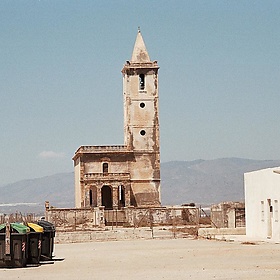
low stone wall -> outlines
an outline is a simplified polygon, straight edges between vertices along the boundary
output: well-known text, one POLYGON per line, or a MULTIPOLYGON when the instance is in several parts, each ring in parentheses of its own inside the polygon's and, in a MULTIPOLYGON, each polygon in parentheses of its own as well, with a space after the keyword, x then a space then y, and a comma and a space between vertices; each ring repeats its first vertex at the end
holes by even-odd
POLYGON ((246 228, 244 227, 241 227, 237 228, 199 228, 198 231, 198 236, 201 237, 212 239, 216 239, 214 238, 218 235, 246 235, 246 228))
POLYGON ((104 228, 105 226, 104 211, 104 207, 97 207, 95 208, 50 208, 46 209, 45 217, 47 221, 53 223, 57 230, 72 231, 87 230, 91 230, 95 228, 104 228))
POLYGON ((119 229, 108 230, 96 231, 80 231, 56 232, 55 243, 78 243, 83 242, 106 241, 125 240, 138 239, 152 239, 152 233, 151 229, 147 228, 134 229, 126 228, 128 229, 121 228, 119 229))
POLYGON ((157 227, 149 228, 151 227, 131 228, 122 228, 124 227, 116 228, 107 227, 103 230, 81 231, 57 231, 55 238, 55 243, 72 243, 93 242, 118 241, 125 240, 148 239, 161 239, 184 238, 197 238, 197 226, 183 226, 179 227, 169 226, 163 227, 157 227))

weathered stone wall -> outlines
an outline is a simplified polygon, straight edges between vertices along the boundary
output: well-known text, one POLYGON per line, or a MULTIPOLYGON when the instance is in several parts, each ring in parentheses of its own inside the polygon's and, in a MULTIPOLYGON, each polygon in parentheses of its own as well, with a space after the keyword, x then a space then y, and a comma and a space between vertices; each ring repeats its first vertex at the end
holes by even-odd
POLYGON ((223 202, 216 205, 212 205, 211 208, 211 218, 212 226, 218 228, 231 228, 244 227, 245 225, 245 203, 243 202, 223 202))
POLYGON ((143 239, 152 239, 152 232, 150 228, 115 228, 107 230, 85 231, 76 231, 60 232, 62 231, 56 233, 55 242, 58 243, 71 243, 99 241, 111 241, 120 240, 143 239))
POLYGON ((210 239, 214 239, 217 237, 215 236, 228 235, 245 235, 246 233, 246 228, 244 227, 240 227, 236 228, 199 228, 198 231, 198 236, 201 237, 210 239))
POLYGON ((98 207, 94 208, 78 208, 70 209, 52 208, 46 209, 46 220, 54 224, 57 231, 69 231, 88 230, 92 230, 98 228, 102 228, 105 226, 104 213, 104 207, 98 207))
POLYGON ((194 207, 178 207, 176 208, 161 207, 157 208, 127 208, 126 215, 128 224, 138 227, 151 225, 174 225, 172 224, 181 225, 193 225, 198 224, 199 218, 199 209, 194 207))
POLYGON ((160 226, 151 228, 151 227, 132 228, 114 227, 112 228, 106 228, 102 230, 88 231, 63 231, 56 232, 55 243, 74 243, 83 242, 106 241, 118 241, 122 240, 145 239, 160 239, 183 238, 196 238, 198 229, 197 226, 183 226, 179 227, 169 226, 160 226))
POLYGON ((169 226, 192 225, 198 225, 199 221, 199 209, 194 207, 185 207, 178 207, 140 208, 136 208, 132 207, 124 208, 121 210, 104 210, 104 207, 89 208, 69 209, 47 208, 46 211, 46 219, 55 225, 57 231, 79 231, 94 230, 104 228, 106 224, 107 226, 132 227, 136 228, 141 227, 148 227, 169 225, 169 226))

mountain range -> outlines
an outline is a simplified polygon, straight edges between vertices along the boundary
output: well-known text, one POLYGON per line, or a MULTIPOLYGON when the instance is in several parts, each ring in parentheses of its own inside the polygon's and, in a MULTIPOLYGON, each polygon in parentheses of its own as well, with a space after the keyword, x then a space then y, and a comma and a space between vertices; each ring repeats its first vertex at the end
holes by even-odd
MULTIPOLYGON (((205 206, 225 201, 244 201, 244 190, 243 173, 253 171, 265 168, 280 166, 280 160, 255 160, 236 158, 223 158, 212 160, 178 161, 165 162, 161 164, 161 191, 162 205, 179 205, 189 203, 205 206)), ((0 187, 0 213, 9 213, 14 212, 33 213, 44 214, 44 201, 49 201, 52 206, 65 208, 70 207, 74 207, 74 172, 62 173, 40 178, 20 181, 0 187)))

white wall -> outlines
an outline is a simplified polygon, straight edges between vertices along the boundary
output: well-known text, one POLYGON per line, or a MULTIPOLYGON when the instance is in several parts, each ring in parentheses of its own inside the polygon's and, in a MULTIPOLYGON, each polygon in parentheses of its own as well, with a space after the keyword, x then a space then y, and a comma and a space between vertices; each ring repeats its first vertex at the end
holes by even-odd
POLYGON ((276 241, 280 241, 280 223, 279 218, 280 190, 280 174, 273 172, 276 170, 280 171, 280 167, 275 167, 247 173, 244 174, 245 196, 246 225, 246 236, 264 240, 270 238, 276 241))

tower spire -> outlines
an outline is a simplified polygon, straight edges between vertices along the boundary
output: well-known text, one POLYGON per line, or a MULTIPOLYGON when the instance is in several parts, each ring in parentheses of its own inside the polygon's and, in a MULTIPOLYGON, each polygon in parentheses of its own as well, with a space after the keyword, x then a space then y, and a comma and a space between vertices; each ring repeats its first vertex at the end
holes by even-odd
POLYGON ((140 29, 140 27, 138 27, 138 31, 134 47, 131 59, 132 64, 133 63, 144 63, 151 62, 150 59, 149 55, 144 42, 140 29))

